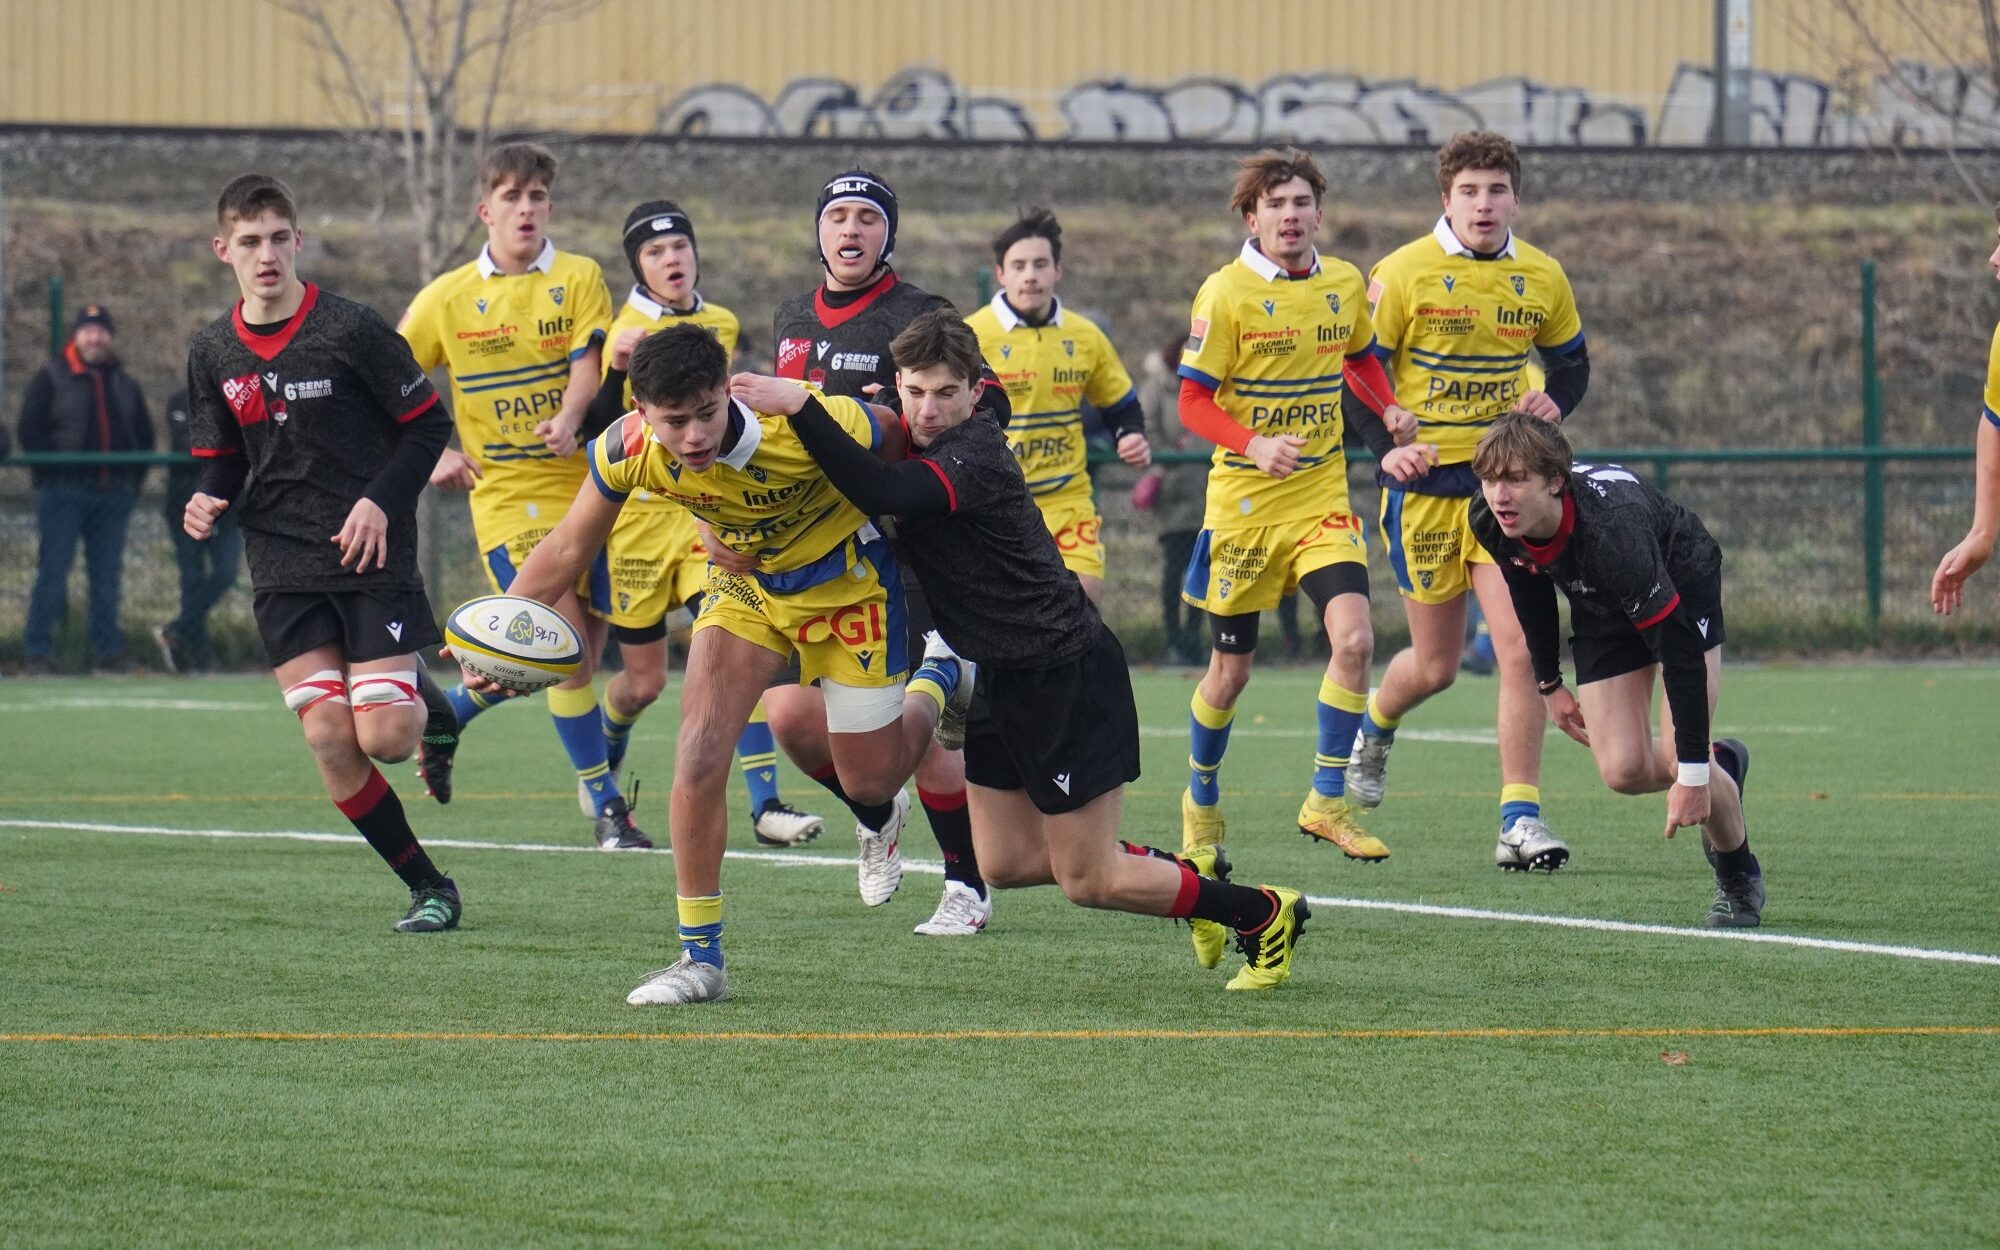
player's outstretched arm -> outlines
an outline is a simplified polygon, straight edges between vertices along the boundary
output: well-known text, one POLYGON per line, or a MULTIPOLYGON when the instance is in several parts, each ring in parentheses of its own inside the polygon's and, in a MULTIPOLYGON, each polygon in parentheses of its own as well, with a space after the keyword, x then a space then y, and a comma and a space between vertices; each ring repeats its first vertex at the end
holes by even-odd
POLYGON ((954 499, 942 472, 930 461, 918 459, 885 464, 874 452, 854 441, 813 396, 801 390, 802 404, 789 415, 794 432, 837 490, 863 512, 873 515, 915 516, 944 514, 953 510, 954 499))
POLYGON ((1974 517, 1966 538, 1945 554, 1934 575, 1932 589, 1933 611, 1948 615, 1961 605, 1965 581, 1989 560, 2000 532, 2000 426, 1989 415, 1981 418, 1976 442, 1974 517))

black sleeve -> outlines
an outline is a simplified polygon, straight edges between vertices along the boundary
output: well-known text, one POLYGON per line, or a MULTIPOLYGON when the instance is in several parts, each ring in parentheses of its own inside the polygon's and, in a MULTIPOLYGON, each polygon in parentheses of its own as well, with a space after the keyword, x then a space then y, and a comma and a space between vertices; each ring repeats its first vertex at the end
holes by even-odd
MULTIPOLYGON (((1002 430, 1006 429, 1011 419, 1011 403, 1005 387, 991 368, 982 363, 980 379, 980 392, 975 404, 975 412, 985 414, 994 419, 1002 430)), ((886 389, 892 392, 896 389, 892 386, 886 389)), ((900 412, 900 402, 895 409, 900 412)))
POLYGON ((399 426, 397 441, 391 457, 363 492, 363 496, 393 516, 414 511, 418 497, 451 437, 453 425, 439 404, 433 403, 418 415, 399 426))
POLYGON ((624 400, 627 377, 627 370, 612 368, 606 372, 599 389, 587 409, 577 436, 580 444, 598 436, 627 411, 624 400))
POLYGON ((236 500, 247 480, 249 470, 248 459, 240 454, 207 457, 202 460, 200 477, 195 489, 199 493, 232 502, 236 500))
POLYGON ((1347 427, 1355 432, 1379 461, 1395 448, 1394 439, 1379 416, 1358 395, 1352 387, 1344 387, 1341 400, 1342 415, 1347 427))
POLYGON ((1108 409, 1102 410, 1100 414, 1103 425, 1111 433, 1114 444, 1130 434, 1144 434, 1146 430, 1144 414, 1136 387, 1123 399, 1108 409))
POLYGON ((37 369, 25 392, 18 422, 20 447, 24 451, 42 451, 51 449, 53 438, 51 423, 53 387, 47 368, 37 369))
POLYGON ((1539 687, 1561 680, 1560 649, 1560 621, 1555 584, 1550 577, 1521 568, 1504 558, 1496 556, 1508 587, 1516 616, 1521 626, 1530 656, 1533 675, 1539 687))
POLYGON ((362 308, 354 341, 348 345, 347 363, 387 415, 400 424, 413 423, 426 409, 440 406, 439 398, 427 374, 417 363, 408 342, 371 309, 362 308))
POLYGON ((1543 353, 1542 358, 1546 375, 1545 392, 1558 407, 1565 419, 1575 409, 1585 395, 1590 377, 1590 367, 1586 344, 1579 342, 1573 350, 1565 354, 1543 353))
POLYGON ((1660 662, 1662 681, 1674 724, 1676 759, 1684 763, 1705 763, 1709 761, 1710 723, 1707 691, 1706 642, 1684 604, 1680 604, 1661 621, 1640 633, 1660 662))
POLYGON ((838 491, 866 514, 903 516, 938 515, 952 511, 952 494, 941 473, 927 460, 906 460, 893 465, 884 463, 871 451, 853 440, 826 411, 815 396, 808 394, 803 408, 789 419, 801 442, 838 491))

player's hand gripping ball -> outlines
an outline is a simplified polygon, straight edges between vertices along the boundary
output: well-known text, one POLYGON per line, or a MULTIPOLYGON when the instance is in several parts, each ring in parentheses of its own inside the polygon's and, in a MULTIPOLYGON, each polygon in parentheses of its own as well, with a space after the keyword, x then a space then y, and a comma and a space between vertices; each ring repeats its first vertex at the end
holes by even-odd
POLYGON ((494 595, 474 599, 457 608, 446 622, 445 637, 453 657, 469 672, 515 692, 531 692, 552 686, 575 673, 583 660, 582 642, 570 624, 554 609, 535 600, 509 595, 494 595))

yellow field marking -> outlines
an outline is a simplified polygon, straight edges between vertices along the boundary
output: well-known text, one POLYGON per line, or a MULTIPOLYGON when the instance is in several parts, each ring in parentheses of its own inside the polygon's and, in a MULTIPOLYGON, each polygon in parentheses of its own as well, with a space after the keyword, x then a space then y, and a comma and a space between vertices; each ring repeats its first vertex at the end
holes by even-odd
POLYGON ((1917 1025, 1909 1026, 1782 1026, 1727 1028, 1254 1029, 972 1030, 632 1032, 549 1032, 457 1031, 331 1032, 220 1031, 121 1033, 0 1033, 0 1043, 269 1042, 646 1042, 658 1043, 757 1042, 1145 1041, 1234 1040, 1600 1040, 2000 1036, 2000 1025, 1917 1025))

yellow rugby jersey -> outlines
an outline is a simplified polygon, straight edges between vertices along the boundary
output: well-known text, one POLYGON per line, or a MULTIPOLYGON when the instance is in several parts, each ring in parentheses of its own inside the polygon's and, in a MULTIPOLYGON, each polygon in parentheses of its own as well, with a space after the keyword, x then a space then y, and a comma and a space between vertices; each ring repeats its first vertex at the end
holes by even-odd
MULTIPOLYGON (((736 315, 724 307, 706 302, 697 292, 695 309, 682 314, 651 299, 641 287, 635 286, 609 327, 604 365, 607 374, 610 369, 610 348, 627 330, 638 329, 651 333, 676 324, 698 325, 714 333, 728 354, 733 358, 740 335, 740 323, 736 315)), ((656 498, 641 488, 629 500, 625 512, 628 516, 639 510, 650 511, 657 507, 673 507, 677 517, 686 516, 685 511, 656 498)), ((619 400, 628 411, 633 407, 629 380, 619 400)), ((692 540, 692 522, 690 518, 686 524, 692 540)))
POLYGON ((1006 302, 1003 294, 996 294, 992 302, 966 319, 978 337, 983 357, 1007 390, 1012 413, 1006 433, 1009 446, 1020 463, 1032 495, 1052 496, 1069 488, 1088 489, 1081 402, 1103 411, 1120 403, 1134 392, 1132 379, 1103 331, 1087 318, 1064 309, 1058 299, 1047 323, 1038 327, 1025 322, 1006 302))
POLYGON ((1360 271, 1345 261, 1318 254, 1307 277, 1292 279, 1250 241, 1236 259, 1207 278, 1194 300, 1190 333, 1177 372, 1214 391, 1217 404, 1231 417, 1260 436, 1295 435, 1305 440, 1295 472, 1281 481, 1265 474, 1246 456, 1218 445, 1209 478, 1206 526, 1258 525, 1317 517, 1348 506, 1341 412, 1344 361, 1373 347, 1374 336, 1360 271))
POLYGON ((1983 397, 1983 414, 1986 419, 2000 426, 2000 325, 1997 325, 1989 352, 1989 361, 1983 397))
POLYGON ((1526 376, 1531 345, 1552 352, 1569 351, 1585 338, 1570 284, 1558 261, 1514 236, 1495 260, 1477 260, 1442 216, 1431 234, 1407 244, 1379 262, 1371 272, 1369 292, 1376 336, 1400 404, 1419 418, 1419 441, 1437 446, 1441 465, 1468 462, 1482 433, 1532 388, 1526 376))
MULTIPOLYGON (((590 475, 607 498, 621 502, 640 489, 681 506, 709 524, 726 546, 764 562, 755 578, 775 594, 800 590, 845 573, 850 561, 840 550, 869 519, 834 489, 792 430, 786 416, 756 413, 731 398, 727 419, 737 432, 735 445, 703 471, 689 470, 657 441, 641 415, 629 412, 591 443, 589 450, 590 475)), ((878 448, 880 434, 868 409, 851 398, 819 396, 830 416, 857 442, 878 448)))
POLYGON ((604 340, 612 320, 610 297, 599 265, 586 257, 560 252, 547 241, 527 274, 502 275, 484 247, 477 259, 438 277, 417 294, 398 326, 424 370, 444 365, 450 371, 453 414, 461 448, 483 474, 470 495, 474 525, 482 551, 541 524, 552 527, 588 472, 581 456, 559 461, 533 431, 560 410, 572 361, 604 340))

